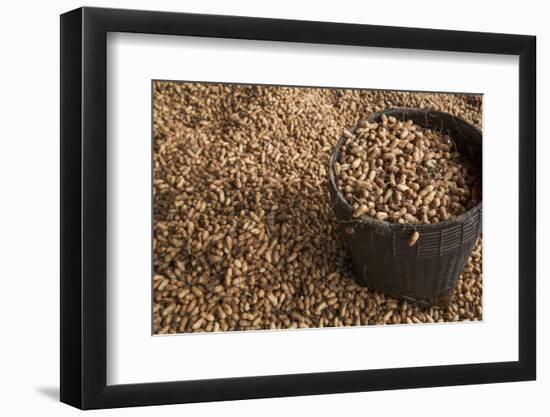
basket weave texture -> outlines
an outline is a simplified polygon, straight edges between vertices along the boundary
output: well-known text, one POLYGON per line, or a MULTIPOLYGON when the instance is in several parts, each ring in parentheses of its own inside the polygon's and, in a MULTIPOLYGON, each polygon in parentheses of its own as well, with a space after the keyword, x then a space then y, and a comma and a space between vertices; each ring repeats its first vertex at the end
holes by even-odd
MULTIPOLYGON (((351 255, 355 279, 361 284, 387 293, 395 297, 423 304, 444 306, 450 303, 453 291, 481 232, 482 218, 482 201, 462 215, 438 223, 410 225, 380 221, 367 216, 357 219, 352 217, 353 209, 337 188, 334 171, 334 165, 340 155, 340 149, 346 138, 342 137, 334 148, 329 163, 329 185, 333 209, 340 226, 341 233, 351 255), (411 247, 408 243, 413 230, 419 231, 420 236, 416 244, 411 247), (354 230, 350 234, 345 230, 354 230)), ((419 126, 446 133, 452 137, 459 151, 474 163, 481 181, 482 141, 482 134, 480 130, 459 118, 444 112, 404 108, 383 111, 386 116, 393 116, 402 121, 411 120, 419 126)), ((382 112, 372 114, 366 119, 370 122, 380 121, 382 112)))

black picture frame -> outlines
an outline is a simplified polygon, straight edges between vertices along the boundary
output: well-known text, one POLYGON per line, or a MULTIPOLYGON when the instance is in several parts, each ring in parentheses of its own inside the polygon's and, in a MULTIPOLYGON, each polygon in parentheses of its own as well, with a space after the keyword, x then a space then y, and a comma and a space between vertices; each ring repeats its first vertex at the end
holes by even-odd
POLYGON ((536 105, 536 38, 532 36, 288 20, 83 7, 61 15, 61 345, 61 401, 82 409, 88 409, 321 394, 533 380, 536 376, 536 105), (106 299, 107 190, 106 95, 106 38, 108 32, 122 32, 278 41, 515 55, 519 57, 519 295, 519 361, 506 362, 266 376, 119 385, 107 386, 106 299))

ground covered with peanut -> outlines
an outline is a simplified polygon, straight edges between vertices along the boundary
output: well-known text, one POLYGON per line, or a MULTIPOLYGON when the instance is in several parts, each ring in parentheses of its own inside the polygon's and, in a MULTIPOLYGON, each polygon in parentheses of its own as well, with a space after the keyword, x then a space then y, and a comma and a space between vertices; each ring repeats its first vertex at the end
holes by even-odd
POLYGON ((354 283, 350 268, 350 260, 341 239, 329 199, 327 169, 331 150, 344 131, 370 113, 394 107, 413 107, 447 111, 481 128, 481 96, 469 95, 358 90, 229 85, 154 81, 153 87, 153 131, 154 139, 153 188, 154 193, 153 290, 153 330, 155 334, 241 330, 279 329, 482 320, 482 263, 481 240, 477 244, 457 285, 452 303, 447 307, 424 307, 398 300, 354 283))

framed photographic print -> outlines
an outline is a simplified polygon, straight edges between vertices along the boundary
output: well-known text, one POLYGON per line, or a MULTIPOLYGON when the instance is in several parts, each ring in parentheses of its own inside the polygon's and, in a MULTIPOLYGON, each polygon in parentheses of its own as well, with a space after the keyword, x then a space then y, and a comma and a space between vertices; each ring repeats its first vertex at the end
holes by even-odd
POLYGON ((531 380, 536 376, 535 257, 536 240, 535 145, 535 37, 528 36, 242 17, 92 8, 85 7, 61 15, 61 401, 85 409, 531 380))

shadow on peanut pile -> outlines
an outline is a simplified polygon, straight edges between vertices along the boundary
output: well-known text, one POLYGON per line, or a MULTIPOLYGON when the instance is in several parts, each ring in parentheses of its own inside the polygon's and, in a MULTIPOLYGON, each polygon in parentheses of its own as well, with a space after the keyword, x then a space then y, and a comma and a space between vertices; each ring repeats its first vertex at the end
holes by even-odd
POLYGON ((365 114, 393 107, 429 108, 449 112, 481 127, 481 96, 416 93, 162 82, 155 82, 153 102, 154 146, 154 225, 153 330, 155 334, 190 332, 318 327, 481 320, 482 272, 481 239, 476 247, 458 284, 452 304, 448 308, 422 307, 402 302, 360 286, 353 281, 346 251, 340 239, 329 201, 326 167, 331 150, 344 128, 355 125, 365 114))

